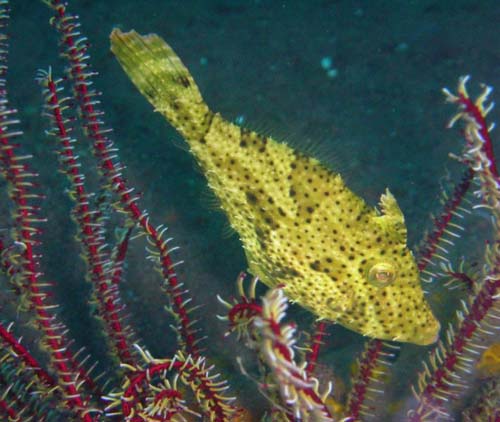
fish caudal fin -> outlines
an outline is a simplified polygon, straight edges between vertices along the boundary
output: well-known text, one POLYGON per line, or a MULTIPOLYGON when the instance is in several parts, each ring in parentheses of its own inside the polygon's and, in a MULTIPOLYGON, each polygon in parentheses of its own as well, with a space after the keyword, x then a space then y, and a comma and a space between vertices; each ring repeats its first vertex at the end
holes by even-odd
POLYGON ((213 115, 204 101, 194 80, 187 69, 170 46, 156 34, 140 35, 134 30, 125 33, 115 28, 110 35, 111 49, 125 71, 139 90, 155 108, 155 110, 163 114, 188 142, 202 138, 208 129, 213 115))

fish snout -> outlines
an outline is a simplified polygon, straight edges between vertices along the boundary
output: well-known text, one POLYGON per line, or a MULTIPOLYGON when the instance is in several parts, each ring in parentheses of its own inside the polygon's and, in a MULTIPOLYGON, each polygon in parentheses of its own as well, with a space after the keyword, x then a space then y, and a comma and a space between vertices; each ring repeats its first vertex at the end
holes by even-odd
POLYGON ((424 346, 434 344, 438 340, 441 326, 437 319, 433 319, 428 325, 423 328, 419 336, 418 341, 416 341, 416 344, 424 346))

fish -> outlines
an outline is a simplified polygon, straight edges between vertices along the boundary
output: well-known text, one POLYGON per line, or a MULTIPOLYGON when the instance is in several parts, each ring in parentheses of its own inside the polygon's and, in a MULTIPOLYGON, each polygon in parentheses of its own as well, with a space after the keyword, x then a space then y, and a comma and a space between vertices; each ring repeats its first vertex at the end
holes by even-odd
POLYGON ((500 342, 495 342, 483 352, 479 361, 476 365, 480 378, 485 378, 498 377, 500 374, 500 342))
POLYGON ((232 227, 239 237, 246 256, 249 272, 270 287, 281 286, 289 299, 311 312, 319 319, 332 321, 367 337, 423 345, 433 344, 439 336, 440 326, 424 295, 415 258, 407 245, 407 230, 402 212, 394 196, 387 189, 381 196, 378 208, 371 206, 348 188, 339 174, 317 159, 289 145, 230 122, 209 108, 189 71, 168 43, 156 34, 141 35, 135 31, 124 32, 115 28, 110 35, 111 50, 132 82, 160 114, 181 134, 215 194, 232 227))

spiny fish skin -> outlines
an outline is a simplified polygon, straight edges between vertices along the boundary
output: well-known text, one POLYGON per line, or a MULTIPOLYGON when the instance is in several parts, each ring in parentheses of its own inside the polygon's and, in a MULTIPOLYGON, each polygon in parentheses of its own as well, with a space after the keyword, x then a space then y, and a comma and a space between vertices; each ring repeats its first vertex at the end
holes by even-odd
POLYGON ((283 285, 288 297, 321 318, 337 322, 366 336, 425 345, 436 341, 440 327, 424 297, 414 257, 406 245, 406 229, 402 212, 389 190, 381 196, 380 212, 366 203, 346 187, 340 175, 333 172, 316 159, 300 153, 289 146, 231 123, 209 110, 190 74, 173 50, 160 37, 153 35, 141 36, 134 31, 124 33, 115 29, 111 36, 112 50, 133 82, 161 114, 183 135, 234 229, 239 235, 247 257, 250 272, 259 277, 267 286, 283 285))

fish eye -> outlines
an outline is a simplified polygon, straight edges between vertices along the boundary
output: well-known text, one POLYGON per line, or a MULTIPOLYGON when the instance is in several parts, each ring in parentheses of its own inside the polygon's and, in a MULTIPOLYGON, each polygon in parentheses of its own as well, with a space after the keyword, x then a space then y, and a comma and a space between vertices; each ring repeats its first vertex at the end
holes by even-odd
POLYGON ((371 267, 368 273, 368 281, 372 284, 378 287, 384 287, 392 283, 396 278, 396 269, 394 265, 387 263, 377 263, 371 267))

